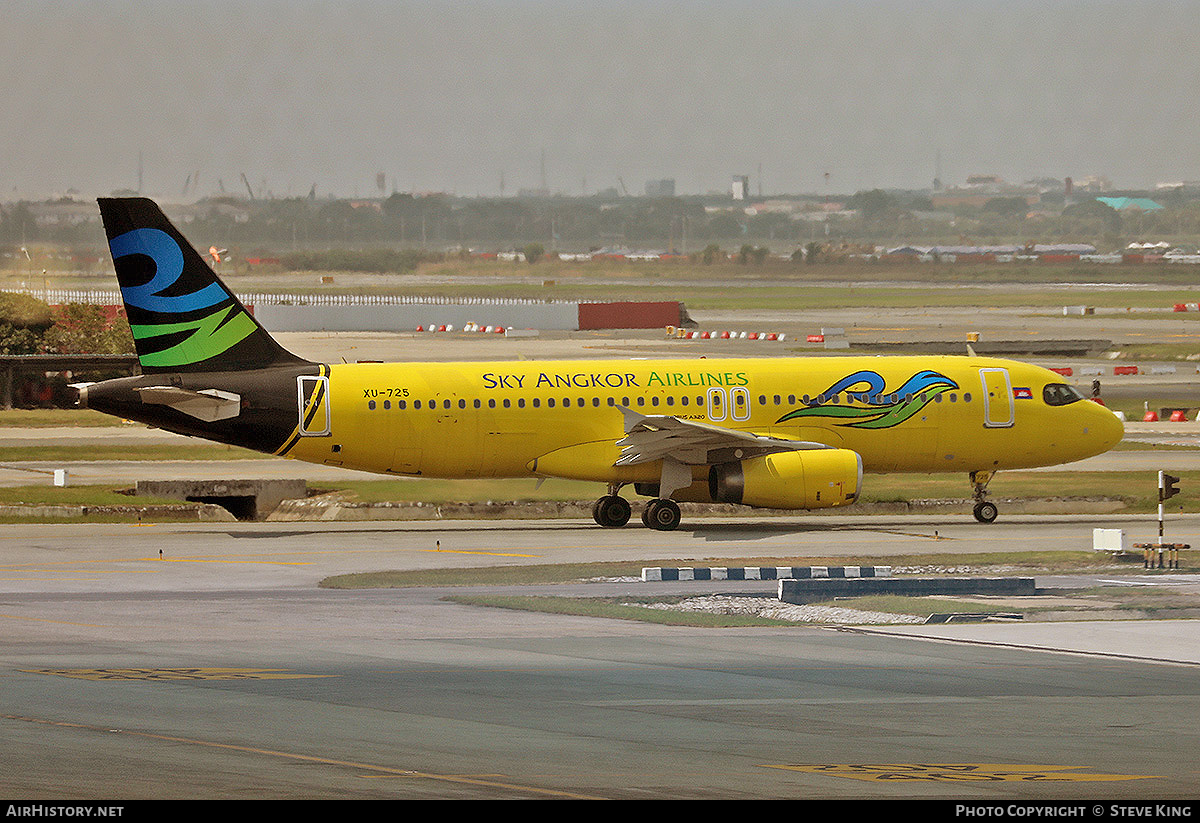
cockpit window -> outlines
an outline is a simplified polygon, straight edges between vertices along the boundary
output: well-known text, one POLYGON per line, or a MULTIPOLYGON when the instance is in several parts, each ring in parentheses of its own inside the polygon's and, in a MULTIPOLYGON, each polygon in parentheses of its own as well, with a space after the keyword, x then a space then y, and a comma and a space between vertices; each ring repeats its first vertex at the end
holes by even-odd
POLYGON ((1043 391, 1043 397, 1046 404, 1050 406, 1064 406, 1078 401, 1085 398, 1073 387, 1066 384, 1047 384, 1043 391))

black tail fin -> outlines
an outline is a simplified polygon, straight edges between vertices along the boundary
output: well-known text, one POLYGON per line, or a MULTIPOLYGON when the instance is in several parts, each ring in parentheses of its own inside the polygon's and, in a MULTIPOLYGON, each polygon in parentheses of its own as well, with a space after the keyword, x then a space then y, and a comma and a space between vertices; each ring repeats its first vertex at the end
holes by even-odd
POLYGON ((236 371, 307 363, 285 350, 264 330, 152 200, 141 198, 100 198, 98 202, 123 299, 143 372, 236 371))

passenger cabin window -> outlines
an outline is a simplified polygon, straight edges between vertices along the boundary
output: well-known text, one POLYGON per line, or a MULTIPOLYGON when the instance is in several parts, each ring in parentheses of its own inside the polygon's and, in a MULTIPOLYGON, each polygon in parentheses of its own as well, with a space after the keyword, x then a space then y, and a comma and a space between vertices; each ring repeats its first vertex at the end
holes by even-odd
POLYGON ((1043 398, 1046 404, 1050 406, 1064 406, 1078 401, 1084 399, 1082 395, 1072 386, 1065 384, 1047 384, 1043 390, 1043 398))

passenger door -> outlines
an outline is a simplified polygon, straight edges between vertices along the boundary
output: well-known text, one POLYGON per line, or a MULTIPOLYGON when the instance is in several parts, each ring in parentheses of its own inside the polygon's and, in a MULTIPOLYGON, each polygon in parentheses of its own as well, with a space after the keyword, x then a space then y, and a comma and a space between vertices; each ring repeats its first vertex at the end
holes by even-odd
POLYGON ((984 402, 984 426, 988 428, 1005 428, 1014 426, 1015 407, 1010 377, 1007 368, 986 368, 980 370, 984 402))

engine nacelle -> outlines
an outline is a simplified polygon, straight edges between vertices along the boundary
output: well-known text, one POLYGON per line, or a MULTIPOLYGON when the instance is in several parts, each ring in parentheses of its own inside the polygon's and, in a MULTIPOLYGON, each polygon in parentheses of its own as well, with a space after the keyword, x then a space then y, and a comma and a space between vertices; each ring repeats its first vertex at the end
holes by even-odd
POLYGON ((862 478, 862 462, 858 453, 847 449, 820 449, 777 453, 744 461, 713 465, 709 473, 709 494, 714 501, 767 508, 796 509, 813 509, 848 505, 858 499, 862 478))

